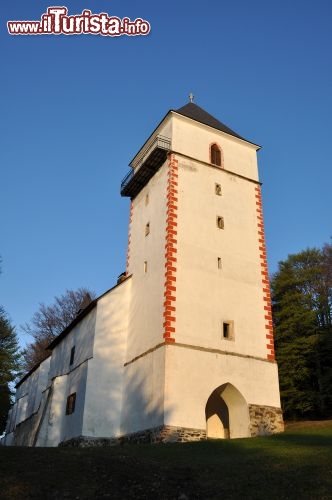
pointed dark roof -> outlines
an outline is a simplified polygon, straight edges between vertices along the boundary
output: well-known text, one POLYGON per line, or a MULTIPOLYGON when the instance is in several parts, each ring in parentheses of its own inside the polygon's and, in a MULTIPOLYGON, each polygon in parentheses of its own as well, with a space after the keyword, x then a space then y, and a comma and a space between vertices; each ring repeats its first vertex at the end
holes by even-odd
POLYGON ((219 130, 225 133, 246 141, 250 142, 245 139, 208 113, 203 109, 197 105, 191 102, 190 102, 175 111, 180 114, 203 124, 207 125, 211 127, 219 130))

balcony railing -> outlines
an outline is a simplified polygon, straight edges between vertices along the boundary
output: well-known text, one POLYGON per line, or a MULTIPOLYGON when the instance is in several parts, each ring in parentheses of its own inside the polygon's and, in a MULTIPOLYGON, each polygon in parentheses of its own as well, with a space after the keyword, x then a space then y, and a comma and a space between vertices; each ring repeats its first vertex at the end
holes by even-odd
POLYGON ((165 161, 167 154, 171 149, 171 142, 169 138, 159 135, 150 143, 149 143, 140 156, 134 159, 131 164, 133 168, 130 171, 124 178, 121 183, 121 195, 126 196, 135 197, 165 161))

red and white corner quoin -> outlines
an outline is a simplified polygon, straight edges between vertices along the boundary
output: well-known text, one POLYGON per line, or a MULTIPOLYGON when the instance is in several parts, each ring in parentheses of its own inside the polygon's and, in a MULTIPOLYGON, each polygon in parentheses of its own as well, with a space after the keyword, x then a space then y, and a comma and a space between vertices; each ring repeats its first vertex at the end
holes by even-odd
POLYGON ((164 330, 163 336, 166 342, 175 342, 176 286, 177 256, 177 229, 178 191, 178 159, 177 161, 172 154, 169 157, 169 164, 166 200, 167 207, 166 218, 166 233, 165 256, 165 261, 164 310, 163 316, 164 320, 163 326, 164 330))
POLYGON ((268 351, 267 358, 272 361, 275 360, 274 340, 273 331, 272 312, 269 279, 267 260, 266 249, 263 215, 261 189, 260 185, 256 185, 255 188, 256 207, 257 217, 259 250, 260 254, 261 271, 263 288, 264 313, 265 323, 267 344, 266 346, 268 351))

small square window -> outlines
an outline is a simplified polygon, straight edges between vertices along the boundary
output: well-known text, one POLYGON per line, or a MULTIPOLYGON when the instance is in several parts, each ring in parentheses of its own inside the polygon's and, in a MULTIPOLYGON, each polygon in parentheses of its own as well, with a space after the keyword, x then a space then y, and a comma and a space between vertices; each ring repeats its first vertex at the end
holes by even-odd
POLYGON ((224 218, 220 216, 217 216, 216 220, 217 226, 220 229, 224 229, 224 218))
POLYGON ((145 236, 147 236, 149 234, 150 230, 150 223, 148 222, 145 227, 145 236))
POLYGON ((74 413, 75 409, 76 395, 76 393, 73 393, 67 397, 66 411, 66 415, 70 415, 70 414, 74 413))
POLYGON ((71 349, 70 358, 70 367, 73 364, 75 355, 75 347, 74 345, 71 349))
POLYGON ((219 196, 223 195, 222 194, 222 192, 221 185, 216 183, 215 186, 215 194, 219 196))
POLYGON ((234 338, 234 334, 233 321, 223 321, 222 324, 222 338, 227 340, 231 340, 234 338))

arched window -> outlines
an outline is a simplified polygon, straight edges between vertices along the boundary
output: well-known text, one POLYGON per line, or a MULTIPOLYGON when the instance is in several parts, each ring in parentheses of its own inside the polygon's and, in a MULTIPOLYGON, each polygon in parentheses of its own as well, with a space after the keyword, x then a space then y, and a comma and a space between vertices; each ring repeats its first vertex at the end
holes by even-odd
POLYGON ((219 146, 215 143, 210 146, 210 163, 214 164, 212 165, 221 166, 222 168, 222 152, 219 146))

